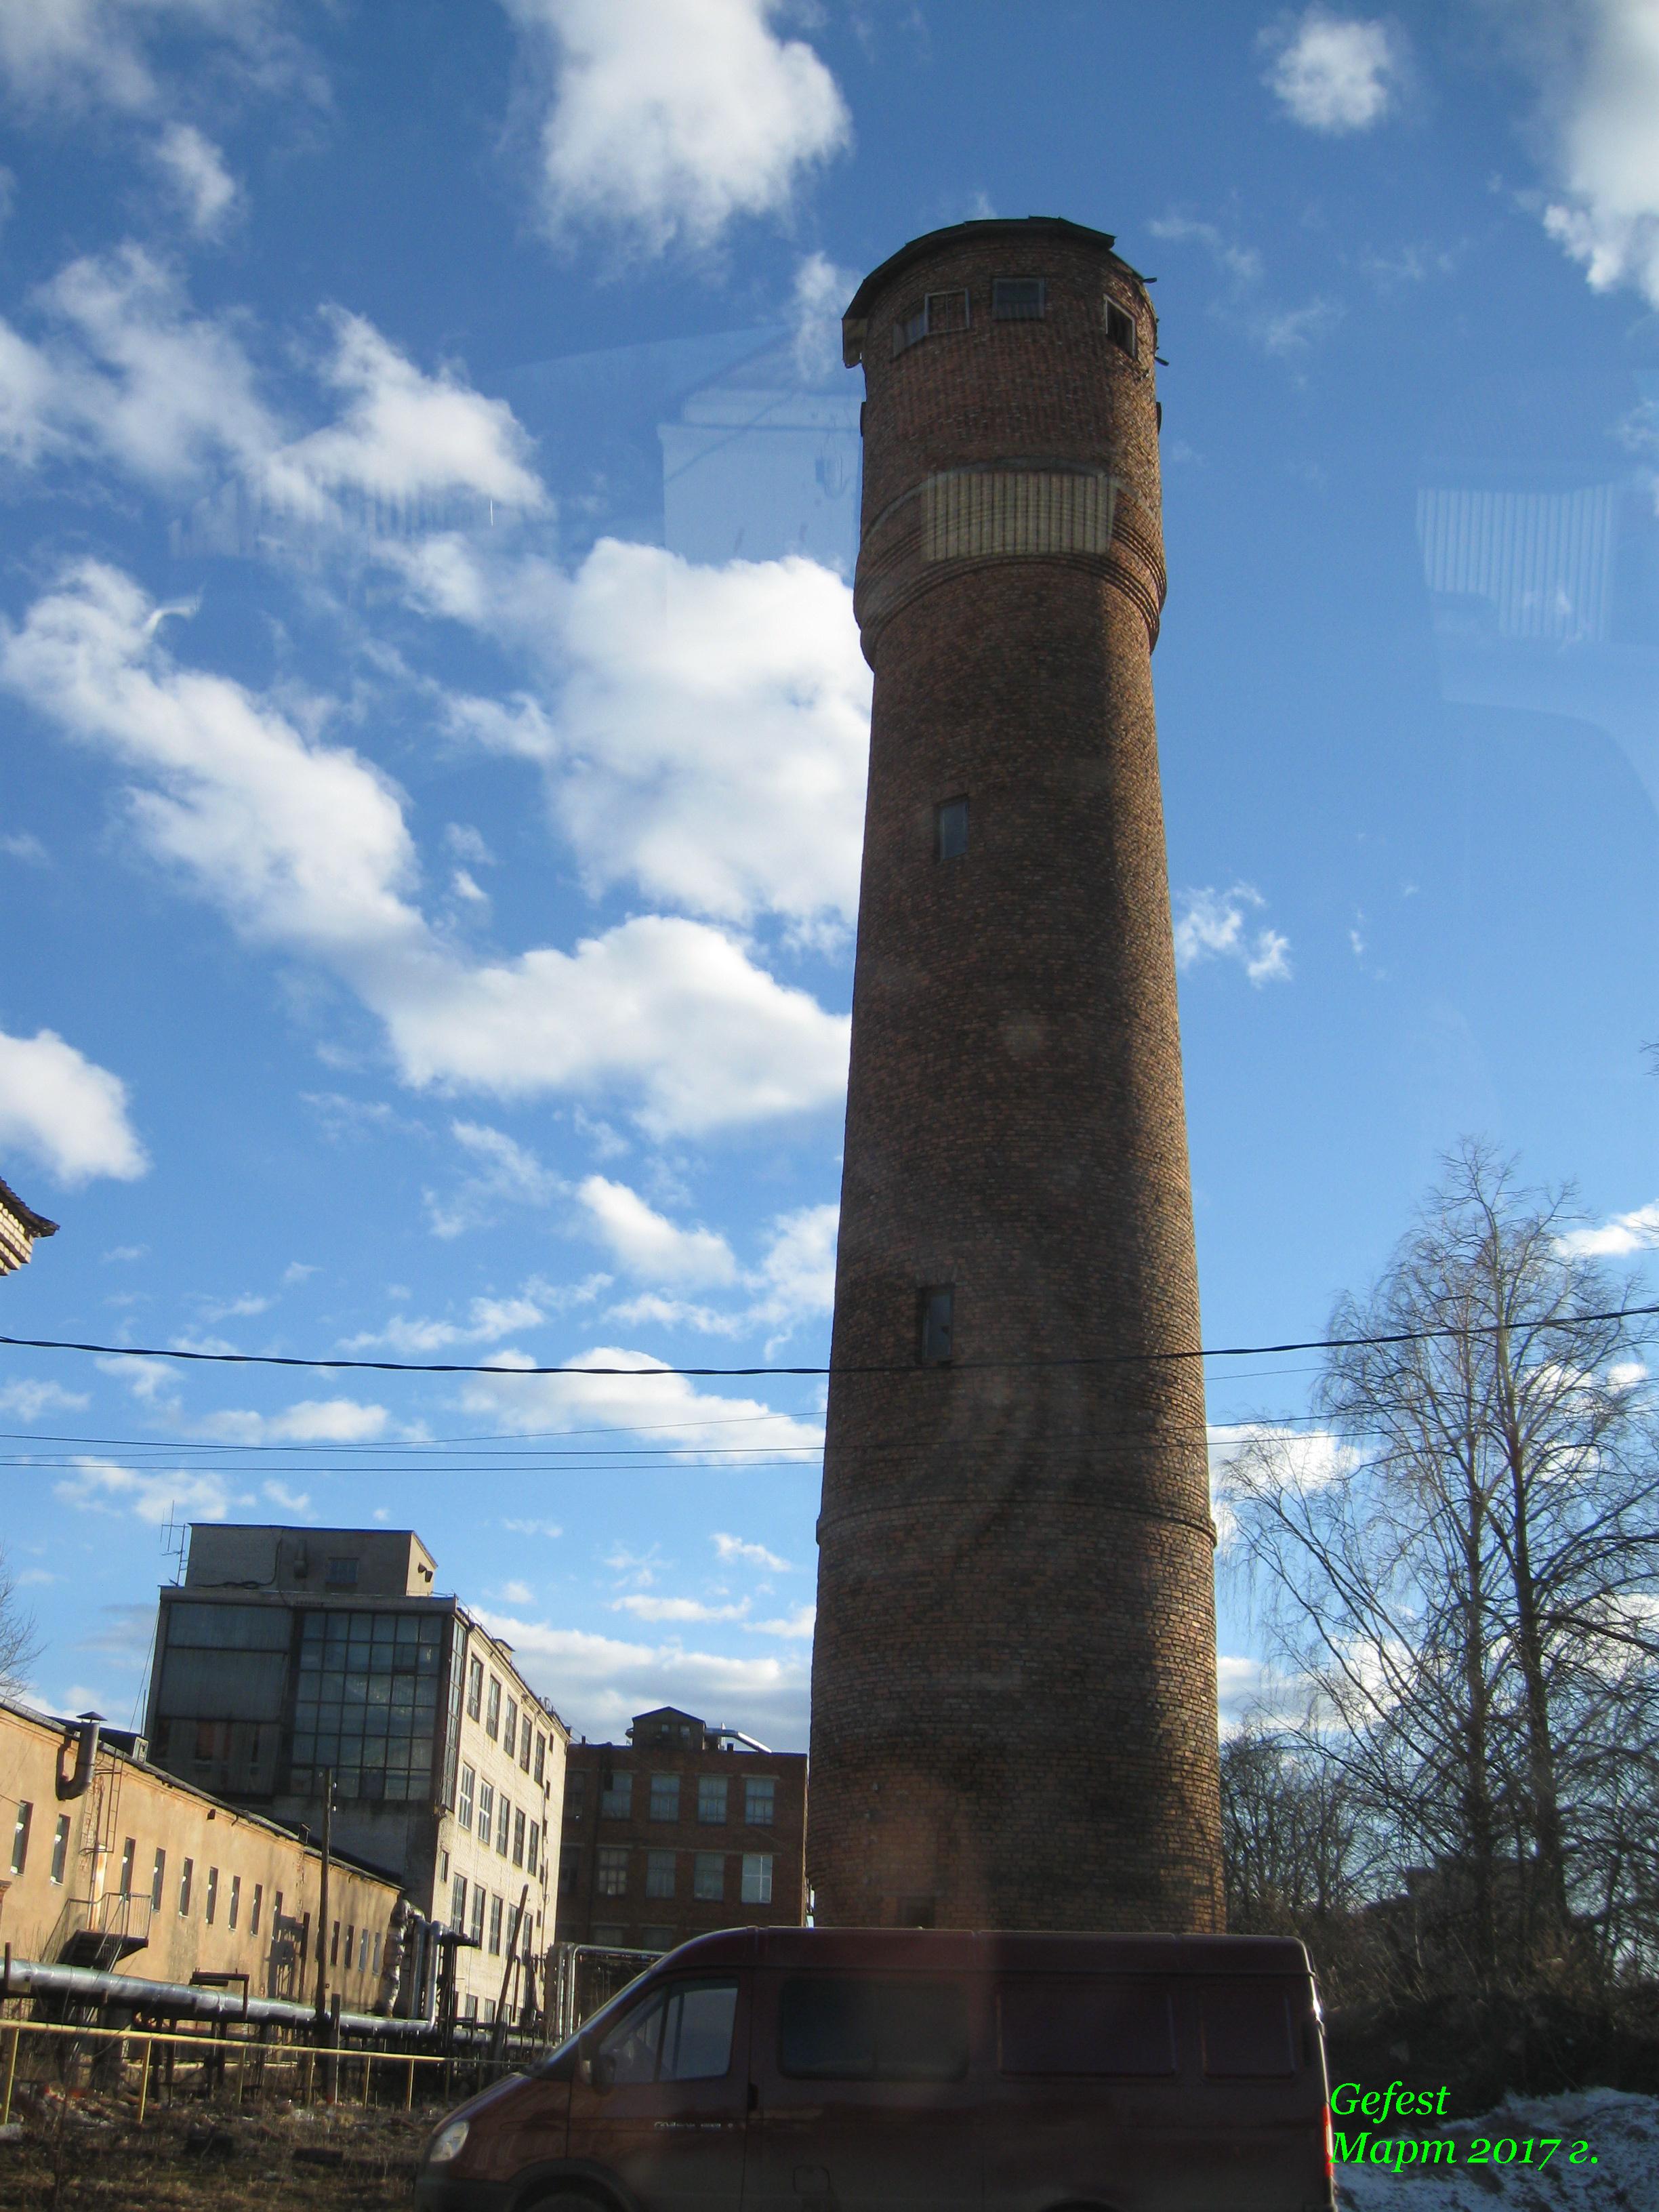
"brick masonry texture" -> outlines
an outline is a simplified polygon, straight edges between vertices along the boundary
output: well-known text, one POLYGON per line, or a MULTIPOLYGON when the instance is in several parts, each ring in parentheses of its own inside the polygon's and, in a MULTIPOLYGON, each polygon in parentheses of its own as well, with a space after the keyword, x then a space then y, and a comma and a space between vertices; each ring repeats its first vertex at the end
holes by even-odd
POLYGON ((1200 1343, 1172 946, 1150 661, 1164 591, 1152 308, 1145 288, 1101 235, 1062 224, 981 222, 934 234, 910 264, 866 285, 864 527, 855 599, 875 685, 820 1550, 806 1869, 823 1923, 1205 1931, 1221 1926, 1213 1574, 1200 1363, 1020 1364, 1194 1349, 1200 1343), (1116 485, 1109 545, 1085 550, 927 560, 921 488, 934 471, 1104 472, 1116 485), (891 327, 934 291, 968 290, 971 324, 891 354, 891 327), (918 1365, 920 1291, 954 1286, 954 1365, 918 1365), (994 321, 993 278, 1044 277, 1042 320, 994 321), (970 802, 968 851, 934 859, 934 808, 958 794, 970 802), (1107 295, 1135 317, 1136 358, 1106 337, 1107 295))

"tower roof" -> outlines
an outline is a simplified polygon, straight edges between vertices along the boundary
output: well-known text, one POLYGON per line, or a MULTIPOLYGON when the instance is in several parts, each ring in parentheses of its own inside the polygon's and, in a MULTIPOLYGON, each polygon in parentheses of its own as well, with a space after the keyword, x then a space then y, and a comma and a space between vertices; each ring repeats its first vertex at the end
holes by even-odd
POLYGON ((943 244, 970 244, 1002 236, 1011 239, 1048 235, 1094 243, 1109 253, 1115 248, 1115 236, 1058 216, 1035 216, 1017 219, 988 218, 972 220, 927 233, 908 242, 865 277, 843 314, 843 362, 848 368, 860 365, 870 301, 886 283, 914 263, 934 254, 943 244))

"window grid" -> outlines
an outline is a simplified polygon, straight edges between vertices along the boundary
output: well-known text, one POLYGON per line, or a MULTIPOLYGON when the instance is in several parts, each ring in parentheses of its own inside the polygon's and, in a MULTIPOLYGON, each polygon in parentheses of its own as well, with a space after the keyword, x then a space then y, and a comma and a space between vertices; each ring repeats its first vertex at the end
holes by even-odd
POLYGON ((697 1852, 695 1856, 694 1873, 694 1896, 701 1901, 723 1901, 725 1892, 725 1855, 718 1852, 697 1852))
POLYGON ((647 1856, 646 1896, 655 1899, 672 1899, 676 1893, 676 1853, 672 1850, 649 1850, 647 1856))
POLYGON ((744 1854, 742 1869, 741 1902, 747 1904, 769 1905, 772 1899, 772 1879, 773 1858, 770 1854, 744 1854))
POLYGON ((746 1778, 744 1784, 745 1808, 744 1815, 746 1825, 770 1826, 774 1824, 775 1804, 775 1782, 774 1778, 746 1778))
POLYGON ((629 1855, 625 1847, 601 1846, 597 1854, 595 1892, 601 1896, 622 1896, 627 1893, 628 1860, 629 1855))
POLYGON ((993 319, 1042 319, 1046 313, 1046 280, 1034 277, 1007 277, 993 279, 993 319))
POLYGON ((18 1803, 14 1830, 11 1859, 11 1874, 20 1875, 25 1871, 33 1810, 33 1802, 24 1801, 18 1803))
POLYGON ((50 1870, 50 1879, 54 1885, 62 1885, 65 1877, 70 1829, 70 1816, 64 1814, 58 1816, 55 1827, 50 1870))
POLYGON ((680 1777, 677 1774, 653 1774, 650 1780, 649 1819, 653 1822, 678 1823, 679 1816, 680 1777))
POLYGON ((333 1768, 337 1799, 417 1803, 430 1796, 443 1622, 406 1613, 353 1611, 304 1613, 296 1686, 290 1786, 299 1793, 320 1790, 323 1769, 333 1768))
POLYGON ((698 1779, 698 1820, 701 1825, 724 1825, 727 1816, 727 1778, 721 1776, 704 1776, 698 1779))

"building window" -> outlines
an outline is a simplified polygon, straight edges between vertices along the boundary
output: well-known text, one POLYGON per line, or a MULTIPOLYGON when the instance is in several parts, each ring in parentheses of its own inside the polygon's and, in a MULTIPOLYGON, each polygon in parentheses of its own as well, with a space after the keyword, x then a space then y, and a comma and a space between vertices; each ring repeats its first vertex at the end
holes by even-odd
POLYGON ((567 1771, 563 1808, 565 1820, 579 1821, 582 1819, 585 1794, 585 1776, 580 1771, 567 1771))
POLYGON ((448 1881, 450 1874, 451 1855, 448 1850, 441 1850, 439 1855, 439 1881, 441 1886, 448 1881))
POLYGON ((562 1855, 559 1863, 557 1883, 557 1893, 562 1895, 574 1894, 576 1884, 577 1863, 574 1857, 562 1855))
POLYGON ((183 1862, 178 1892, 178 1911, 179 1917, 186 1917, 190 1911, 193 1875, 193 1861, 187 1856, 183 1862))
POLYGON ((747 1904, 769 1905, 772 1900, 772 1879, 773 1856, 769 1854, 744 1854, 742 1865, 741 1902, 747 1904))
POLYGON ((459 1933, 465 1930, 468 1883, 465 1875, 457 1874, 453 1879, 452 1896, 451 1925, 459 1933))
POLYGON ((473 1822, 476 1777, 474 1768, 464 1765, 460 1770, 457 1817, 462 1827, 470 1831, 473 1822))
POLYGON ((160 1911, 163 1905, 166 1865, 166 1854, 164 1849, 157 1848, 154 1856, 151 1893, 152 1911, 160 1911))
POLYGON ((507 1856, 511 1830, 512 1809, 510 1802, 503 1794, 499 1797, 495 1842, 495 1850, 502 1856, 507 1856))
POLYGON ((524 1863, 526 1834, 526 1814, 523 1809, 515 1808, 514 1815, 513 1844, 513 1860, 515 1866, 522 1866, 524 1863))
POLYGON ((484 1725, 486 1734, 493 1740, 497 1738, 500 1730, 502 1686, 499 1680, 492 1676, 489 1680, 484 1725))
POLYGON ((676 1855, 673 1850, 649 1850, 647 1855, 646 1893, 647 1897, 658 1899, 672 1898, 676 1893, 676 1855))
POLYGON ((470 2021, 474 2021, 478 2017, 479 2002, 475 1993, 467 1996, 465 2008, 465 2017, 470 2021))
POLYGON ((124 1898, 131 1898, 136 1853, 136 1839, 129 1838, 125 1840, 121 1858, 118 1894, 124 1898))
POLYGON ((50 1869, 50 1879, 54 1885, 62 1885, 65 1876, 70 1822, 68 1814, 58 1815, 55 1826, 50 1869))
POLYGON ((927 336, 963 331, 969 326, 969 294, 963 289, 932 293, 893 325, 892 352, 896 356, 927 336))
POLYGON ((1137 356, 1137 330, 1133 316, 1109 296, 1104 302, 1106 333, 1109 341, 1121 349, 1133 359, 1137 356))
POLYGON ((676 1774, 653 1774, 650 1780, 649 1819, 654 1822, 678 1822, 679 1814, 680 1778, 676 1774))
POLYGON ((1034 277, 994 278, 992 291, 992 309, 994 319, 1043 319, 1046 309, 1046 280, 1034 277))
POLYGON ((614 1771, 604 1783, 599 1809, 601 1818, 628 1819, 631 1813, 631 1771, 614 1771))
POLYGON ((380 1976, 382 1960, 382 1935, 377 1931, 374 1939, 373 1959, 373 1971, 376 1977, 380 1976))
POLYGON ((539 1785, 544 1784, 545 1779, 545 1765, 546 1739, 544 1733, 538 1729, 535 1739, 534 1760, 534 1780, 539 1785))
POLYGON ((502 1733, 502 1746, 506 1755, 510 1759, 516 1758, 519 1711, 516 1701, 509 1696, 506 1702, 504 1727, 502 1733))
POLYGON ((469 1933, 476 1947, 483 1944, 486 1893, 482 1885, 475 1884, 472 1892, 469 1933))
POLYGON ((20 1875, 25 1871, 33 1808, 31 1802, 19 1802, 14 1831, 10 1869, 12 1875, 20 1875))
POLYGON ((325 1561, 325 1581, 327 1586, 340 1588, 353 1588, 357 1584, 359 1561, 356 1557, 330 1557, 325 1561))
POLYGON ((771 1778, 746 1779, 744 1783, 744 1824, 770 1826, 775 1822, 775 1781, 771 1778))
POLYGON ((331 1967, 337 1966, 338 1960, 341 1923, 337 1918, 332 1924, 329 1962, 331 1967))
POLYGON ((241 1880, 240 1875, 234 1875, 231 1878, 227 1919, 228 1929, 234 1929, 237 1927, 240 1910, 241 1880))
POLYGON ((365 1926, 360 1930, 359 1942, 358 1970, 360 1974, 367 1971, 368 1966, 370 1936, 368 1929, 365 1926))
POLYGON ((718 1852, 699 1852, 695 1855, 694 1875, 694 1896, 700 1900, 720 1901, 724 1899, 725 1880, 725 1855, 718 1852))
POLYGON ((936 860, 944 861, 963 857, 968 848, 969 802, 967 796, 957 796, 940 803, 934 810, 934 847, 936 860))
POLYGON ((532 1821, 528 1831, 526 1856, 527 1871, 532 1875, 538 1871, 540 1826, 539 1822, 532 1821))
POLYGON ((249 1935, 256 1936, 259 1934, 263 1895, 263 1886, 255 1883, 251 1905, 249 1919, 249 1935))
POLYGON ((502 1900, 499 1894, 492 1894, 490 1900, 488 1946, 489 1952, 493 1955, 499 1955, 501 1948, 502 1914, 502 1900))
POLYGON ((445 1626, 442 1611, 313 1607, 302 1611, 289 1772, 283 1786, 297 1796, 319 1792, 324 1771, 332 1770, 337 1804, 362 1801, 402 1804, 431 1802, 445 1626))
POLYGON ((923 1365, 942 1365, 951 1364, 953 1355, 953 1286, 925 1286, 919 1294, 919 1360, 923 1365))
POLYGON ((721 1826, 726 1822, 727 1808, 727 1778, 723 1776, 705 1776, 699 1778, 697 1817, 700 1824, 721 1826))
POLYGON ((620 1949, 624 1947, 626 1931, 621 1925, 597 1924, 592 1929, 592 1940, 595 1946, 603 1948, 620 1949))
POLYGON ((521 1770, 527 1774, 531 1771, 532 1761, 532 1732, 527 1709, 522 1717, 519 1759, 521 1770))
POLYGON ((595 1887, 598 1894, 604 1896, 622 1896, 627 1893, 628 1861, 629 1854, 625 1847, 600 1847, 597 1854, 595 1887))
POLYGON ((217 1906, 219 1882, 219 1869, 215 1866, 210 1866, 208 1874, 205 1893, 204 1917, 206 1924, 211 1926, 215 1922, 217 1906))
POLYGON ((645 1927, 640 1930, 640 1948, 646 1951, 665 1952, 674 1948, 674 1930, 668 1927, 645 1927))
POLYGON ((476 1721, 481 1718, 483 1672, 481 1660, 475 1656, 469 1661, 467 1683, 466 1711, 469 1717, 476 1721))
POLYGON ((481 1781, 478 1785, 477 1832, 481 1840, 487 1847, 491 1838, 494 1812, 495 1795, 493 1784, 487 1781, 481 1781))

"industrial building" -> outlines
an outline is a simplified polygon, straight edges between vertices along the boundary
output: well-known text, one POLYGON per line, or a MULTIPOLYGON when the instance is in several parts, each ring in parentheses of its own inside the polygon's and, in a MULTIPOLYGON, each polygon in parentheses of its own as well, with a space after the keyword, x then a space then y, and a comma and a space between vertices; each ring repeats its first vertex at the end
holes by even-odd
POLYGON ((446 1923, 466 1939, 456 1949, 456 1996, 461 2017, 492 2018, 500 2005, 520 2008, 550 1941, 568 1729, 514 1667, 510 1646, 491 1635, 453 1596, 435 1591, 436 1562, 414 1531, 192 1523, 182 1584, 162 1589, 146 1727, 153 1760, 169 1773, 277 1822, 319 1832, 330 1788, 333 1844, 399 1886, 420 1917, 446 1923))
POLYGON ((804 1856, 807 1760, 804 1754, 779 1754, 735 1730, 716 1728, 678 1708, 662 1707, 635 1717, 624 1744, 573 1742, 567 1752, 556 1928, 558 1941, 659 1953, 701 1934, 736 1925, 800 1925, 805 1917, 804 1856))
MULTIPOLYGON (((315 1936, 321 1920, 321 1846, 255 1813, 227 1803, 149 1764, 143 1738, 104 1727, 95 1715, 65 1721, 0 1701, 0 1941, 15 1959, 89 1968, 153 1983, 244 1984, 247 1995, 313 2003, 317 1992, 315 1936)), ((407 1918, 397 1880, 337 1854, 330 1864, 325 1989, 350 2013, 396 2008, 407 1918)))
POLYGON ((1147 283, 1100 231, 1038 217, 967 222, 910 242, 863 281, 843 317, 844 360, 866 373, 862 525, 854 603, 874 685, 823 1498, 806 1866, 823 1923, 1207 1932, 1222 1924, 1213 1565, 1195 1261, 1151 657, 1164 600, 1156 317, 1147 283))
POLYGON ((32 1210, 4 1181, 0 1179, 0 1275, 15 1271, 31 1260, 35 1241, 56 1235, 58 1225, 32 1210))

